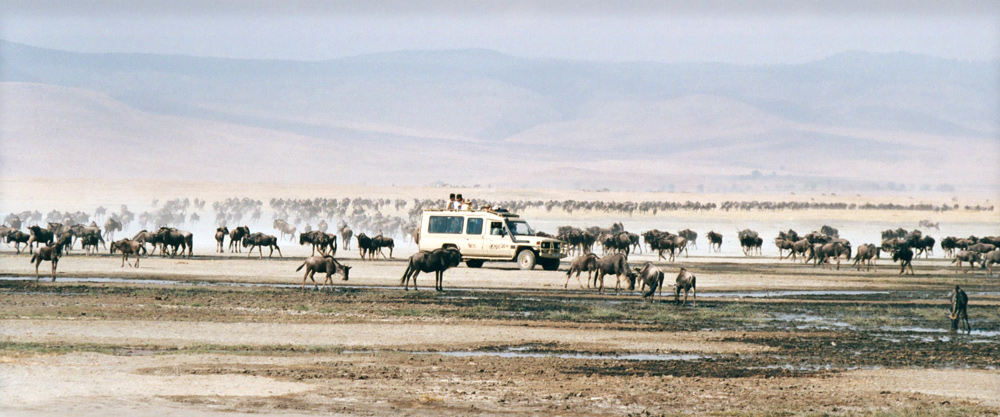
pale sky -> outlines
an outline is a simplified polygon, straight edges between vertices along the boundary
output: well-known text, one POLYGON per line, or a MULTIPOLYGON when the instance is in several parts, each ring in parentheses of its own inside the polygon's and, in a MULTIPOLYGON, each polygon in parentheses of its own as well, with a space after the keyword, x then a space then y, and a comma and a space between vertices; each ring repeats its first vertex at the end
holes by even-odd
POLYGON ((852 50, 917 53, 952 59, 983 60, 1000 58, 1000 1, 836 1, 614 1, 383 1, 236 1, 148 0, 131 2, 99 1, 0 1, 0 39, 48 48, 81 52, 136 52, 243 58, 319 60, 386 51, 477 48, 490 49, 517 56, 605 61, 715 62, 743 64, 801 63, 852 50))

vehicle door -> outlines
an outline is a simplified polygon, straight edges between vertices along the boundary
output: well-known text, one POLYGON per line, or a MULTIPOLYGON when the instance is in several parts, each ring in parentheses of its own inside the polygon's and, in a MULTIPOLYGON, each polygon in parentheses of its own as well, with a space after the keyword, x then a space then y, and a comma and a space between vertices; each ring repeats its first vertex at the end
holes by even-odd
POLYGON ((510 238, 509 233, 502 220, 488 220, 489 227, 484 238, 484 250, 488 256, 496 258, 512 259, 514 255, 514 246, 510 238))
POLYGON ((460 249, 464 256, 484 256, 484 231, 485 219, 478 217, 467 217, 463 233, 463 244, 460 249))

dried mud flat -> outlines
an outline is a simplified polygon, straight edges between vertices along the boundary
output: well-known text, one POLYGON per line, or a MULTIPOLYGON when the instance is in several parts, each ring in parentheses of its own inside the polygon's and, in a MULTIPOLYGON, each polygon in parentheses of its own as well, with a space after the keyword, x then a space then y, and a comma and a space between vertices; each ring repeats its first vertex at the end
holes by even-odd
POLYGON ((72 255, 56 283, 25 281, 24 256, 4 252, 0 277, 0 407, 6 415, 223 415, 249 413, 291 415, 464 415, 476 414, 625 415, 717 414, 726 415, 824 414, 837 415, 996 415, 1000 409, 1000 281, 981 275, 954 274, 945 260, 919 260, 915 277, 900 277, 887 265, 875 273, 818 269, 769 258, 691 258, 683 262, 698 272, 701 292, 696 306, 679 307, 660 298, 645 304, 635 292, 615 296, 578 289, 574 279, 564 291, 565 272, 519 271, 501 263, 477 270, 461 267, 446 274, 446 292, 407 292, 394 288, 402 263, 350 261, 358 265, 348 286, 324 292, 287 287, 302 281, 293 271, 302 259, 252 261, 218 257, 144 260, 139 270, 119 269, 120 258, 72 255), (972 335, 948 333, 946 292, 957 283, 972 294, 972 335))

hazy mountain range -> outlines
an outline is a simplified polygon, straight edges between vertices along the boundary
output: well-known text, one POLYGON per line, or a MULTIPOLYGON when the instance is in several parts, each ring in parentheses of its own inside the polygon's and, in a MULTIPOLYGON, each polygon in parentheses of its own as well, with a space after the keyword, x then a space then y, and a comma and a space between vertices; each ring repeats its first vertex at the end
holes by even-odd
POLYGON ((485 50, 395 52, 315 62, 228 59, 162 55, 69 53, 0 41, 0 149, 3 175, 165 178, 190 180, 421 184, 434 182, 542 187, 704 190, 796 190, 816 186, 822 189, 872 190, 900 183, 918 190, 952 186, 965 190, 996 190, 1000 184, 1000 61, 968 62, 906 54, 846 53, 802 65, 742 66, 706 63, 594 62, 519 58, 485 50))

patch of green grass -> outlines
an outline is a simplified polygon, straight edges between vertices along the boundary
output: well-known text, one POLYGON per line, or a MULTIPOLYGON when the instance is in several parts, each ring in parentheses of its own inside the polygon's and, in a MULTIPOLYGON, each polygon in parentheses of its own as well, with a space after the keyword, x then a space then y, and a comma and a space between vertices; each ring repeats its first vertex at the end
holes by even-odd
POLYGON ((310 310, 309 306, 307 306, 303 304, 300 304, 296 306, 295 305, 294 310, 302 312, 308 311, 310 310))

